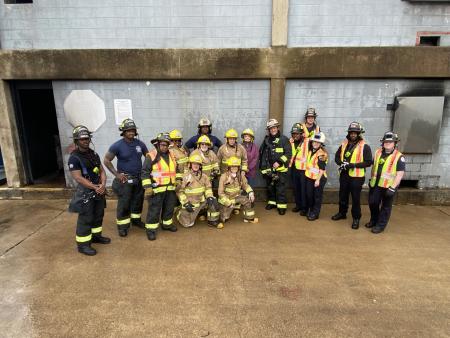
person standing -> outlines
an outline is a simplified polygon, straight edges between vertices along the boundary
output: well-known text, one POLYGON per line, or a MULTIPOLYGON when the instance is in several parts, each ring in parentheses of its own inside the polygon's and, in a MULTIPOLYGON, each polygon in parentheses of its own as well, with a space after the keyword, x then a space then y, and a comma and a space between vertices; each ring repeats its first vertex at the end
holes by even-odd
POLYGON ((307 210, 307 218, 309 221, 313 221, 319 218, 322 203, 324 187, 327 181, 326 166, 328 159, 328 154, 324 147, 325 145, 325 136, 321 131, 313 135, 310 141, 305 173, 306 179, 307 210))
POLYGON ((177 227, 173 223, 173 216, 177 201, 177 197, 175 192, 176 170, 176 161, 169 152, 170 138, 167 133, 161 133, 150 142, 155 145, 155 149, 148 153, 144 161, 142 172, 142 184, 145 190, 145 194, 148 198, 148 209, 145 226, 148 240, 152 241, 156 239, 156 234, 161 222, 162 224, 161 228, 168 231, 177 232, 177 227))
POLYGON ((198 143, 198 139, 202 136, 207 136, 210 140, 212 144, 210 149, 219 149, 222 144, 222 143, 216 136, 212 135, 212 124, 210 120, 206 118, 201 118, 198 124, 198 134, 193 136, 187 141, 185 145, 187 149, 191 150, 196 148, 198 143))
POLYGON ((271 119, 267 122, 266 126, 268 134, 265 138, 260 148, 260 163, 259 165, 261 173, 266 181, 267 188, 268 202, 265 208, 269 210, 277 208, 279 214, 284 215, 286 211, 287 207, 286 186, 287 182, 287 174, 292 152, 291 146, 288 138, 281 134, 278 121, 275 119, 271 119))
POLYGON ((109 244, 111 242, 110 238, 102 236, 102 228, 104 213, 106 202, 105 196, 106 192, 106 175, 98 155, 95 151, 90 148, 91 136, 91 132, 84 126, 78 126, 73 129, 72 135, 76 149, 70 155, 68 162, 69 170, 72 177, 78 184, 75 194, 69 206, 69 211, 78 213, 76 232, 76 240, 78 251, 83 254, 92 256, 98 252, 91 245, 91 243, 109 244))
POLYGON ((300 212, 300 216, 306 216, 307 212, 306 197, 306 178, 305 174, 308 149, 309 139, 304 137, 304 132, 301 124, 297 123, 291 127, 291 137, 290 141, 292 149, 292 156, 289 167, 291 168, 291 175, 293 186, 295 201, 295 207, 291 210, 294 212, 300 212))
POLYGON ((253 189, 256 183, 256 175, 257 167, 258 163, 259 149, 255 142, 254 143, 255 138, 254 131, 248 128, 243 131, 241 135, 242 141, 242 145, 245 149, 247 154, 248 170, 245 174, 248 182, 253 189))
POLYGON ((183 137, 180 131, 174 128, 169 134, 172 143, 169 147, 170 152, 176 161, 176 176, 177 182, 181 182, 183 175, 188 169, 188 151, 183 145, 183 140, 182 142, 183 137))
POLYGON ((352 217, 352 229, 358 229, 361 216, 361 209, 360 198, 361 192, 365 179, 365 174, 366 168, 370 167, 372 163, 372 153, 370 147, 365 141, 362 136, 364 131, 360 123, 356 122, 352 122, 347 129, 347 135, 335 154, 335 162, 339 167, 339 181, 340 185, 339 190, 339 212, 332 216, 332 220, 346 219, 346 215, 349 207, 349 194, 352 198, 352 207, 351 211, 352 217))
POLYGON ((303 133, 305 138, 310 138, 312 137, 314 133, 316 133, 320 132, 320 128, 316 121, 318 115, 317 114, 315 108, 311 107, 309 108, 308 108, 305 114, 305 120, 302 126, 304 133, 303 133))
POLYGON ((232 157, 236 157, 240 159, 241 163, 241 170, 246 173, 248 170, 247 152, 243 146, 237 142, 238 134, 235 129, 228 129, 225 134, 226 143, 222 145, 219 149, 217 153, 220 169, 221 174, 225 173, 228 169, 227 165, 228 159, 232 157))
POLYGON ((375 153, 371 174, 369 196, 369 204, 371 215, 370 221, 364 226, 371 228, 371 232, 377 234, 383 232, 389 221, 392 210, 393 200, 405 172, 406 167, 404 155, 396 148, 399 141, 398 135, 391 131, 386 132, 381 140, 382 146, 375 153))
POLYGON ((104 164, 115 177, 112 183, 112 188, 118 198, 116 213, 116 222, 119 236, 123 237, 127 236, 131 225, 144 228, 144 224, 141 220, 144 196, 144 190, 141 183, 142 157, 146 156, 148 152, 146 145, 137 138, 137 127, 135 123, 132 119, 125 119, 119 127, 121 139, 111 145, 104 158, 104 164), (117 156, 117 171, 111 161, 117 156))

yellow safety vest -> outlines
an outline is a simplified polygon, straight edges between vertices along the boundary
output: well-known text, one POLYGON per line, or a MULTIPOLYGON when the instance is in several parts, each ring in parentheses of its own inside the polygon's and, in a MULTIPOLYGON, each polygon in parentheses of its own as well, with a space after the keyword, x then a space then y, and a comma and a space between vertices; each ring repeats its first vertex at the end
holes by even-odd
POLYGON ((309 132, 305 122, 302 124, 301 125, 304 132, 305 137, 310 138, 316 133, 320 132, 320 128, 319 125, 316 124, 316 126, 314 130, 310 132, 309 132))
POLYGON ((383 165, 380 177, 378 184, 379 187, 387 188, 393 185, 396 176, 397 170, 397 163, 399 159, 404 155, 396 149, 386 158, 380 163, 382 153, 382 149, 380 147, 376 152, 371 174, 370 185, 371 187, 375 187, 376 179, 378 170, 378 166, 381 164, 383 165))
POLYGON ((294 159, 295 161, 295 168, 298 170, 306 170, 306 164, 308 151, 308 147, 309 139, 305 137, 302 144, 296 148, 295 147, 294 141, 291 142, 292 151, 292 155, 289 166, 291 168, 294 163, 294 159))
MULTIPOLYGON (((153 164, 152 169, 152 177, 155 183, 159 186, 169 185, 175 183, 176 175, 176 163, 171 154, 169 152, 169 164, 161 157, 159 161, 153 164)), ((155 154, 150 154, 150 158, 151 157, 153 161, 155 154)))
MULTIPOLYGON (((308 153, 306 165, 305 176, 309 178, 314 180, 318 178, 320 171, 318 164, 319 157, 321 156, 325 157, 325 161, 327 164, 328 160, 328 156, 326 152, 322 149, 317 150, 313 155, 311 150, 308 151, 308 153)), ((326 171, 324 171, 323 177, 327 177, 326 171)))
MULTIPOLYGON (((363 151, 365 143, 365 141, 364 140, 360 140, 353 151, 351 158, 349 163, 353 163, 354 164, 363 162, 363 151)), ((364 177, 365 175, 365 169, 363 168, 353 168, 349 169, 348 173, 350 177, 364 177)), ((348 144, 348 140, 346 139, 342 142, 341 147, 341 152, 340 157, 342 163, 344 160, 345 150, 348 144)))

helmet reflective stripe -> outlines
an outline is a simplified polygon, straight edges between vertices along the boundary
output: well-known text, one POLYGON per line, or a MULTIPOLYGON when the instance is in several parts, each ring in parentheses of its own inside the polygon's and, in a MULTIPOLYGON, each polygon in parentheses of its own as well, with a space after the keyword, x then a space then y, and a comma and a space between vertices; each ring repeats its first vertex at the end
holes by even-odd
POLYGON ((237 138, 238 136, 238 134, 236 130, 234 129, 230 129, 228 130, 227 130, 225 134, 225 138, 237 138))
POLYGON ((275 119, 271 119, 267 122, 266 126, 268 130, 269 129, 275 127, 279 127, 279 122, 275 119))
POLYGON ((120 132, 121 131, 125 131, 128 130, 137 129, 136 125, 133 119, 127 118, 128 119, 124 119, 119 127, 120 132))
POLYGON ((205 118, 201 118, 199 122, 198 127, 201 127, 206 126, 211 127, 212 124, 211 123, 209 119, 205 118))
POLYGON ((325 138, 326 140, 324 133, 321 132, 317 132, 319 133, 315 133, 312 137, 311 140, 314 142, 318 142, 324 144, 325 142, 325 138))

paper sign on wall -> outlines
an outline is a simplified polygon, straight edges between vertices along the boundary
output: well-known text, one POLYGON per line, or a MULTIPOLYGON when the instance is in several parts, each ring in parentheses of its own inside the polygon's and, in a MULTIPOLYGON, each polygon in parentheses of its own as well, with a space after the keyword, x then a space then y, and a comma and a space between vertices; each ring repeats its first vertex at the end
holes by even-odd
POLYGON ((114 104, 115 120, 117 125, 120 125, 124 119, 128 118, 132 119, 132 103, 130 99, 114 99, 114 104))

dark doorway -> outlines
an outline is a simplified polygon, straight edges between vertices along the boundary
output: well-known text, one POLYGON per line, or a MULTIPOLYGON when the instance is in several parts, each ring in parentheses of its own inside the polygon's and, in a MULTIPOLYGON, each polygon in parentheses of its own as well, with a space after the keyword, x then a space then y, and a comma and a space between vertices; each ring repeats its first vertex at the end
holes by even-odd
POLYGON ((51 81, 17 81, 11 83, 20 140, 27 181, 28 184, 49 184, 64 185, 64 178, 62 162, 62 156, 52 85, 51 81))

